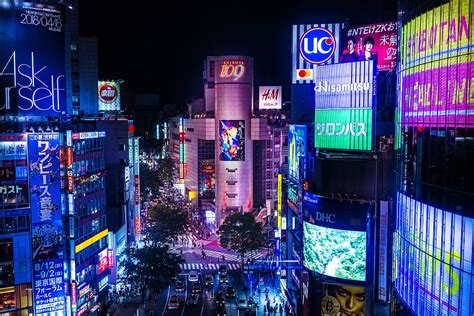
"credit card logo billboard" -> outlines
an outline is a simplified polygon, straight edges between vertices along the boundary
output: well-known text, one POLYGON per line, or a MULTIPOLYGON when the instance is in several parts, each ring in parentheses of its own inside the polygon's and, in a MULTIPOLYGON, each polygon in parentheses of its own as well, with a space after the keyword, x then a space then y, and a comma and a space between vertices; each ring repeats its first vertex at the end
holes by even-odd
POLYGON ((330 59, 333 55, 336 50, 336 42, 334 37, 331 31, 321 27, 316 27, 307 30, 301 37, 299 45, 299 51, 302 57, 308 62, 314 64, 320 64, 324 63, 330 59))

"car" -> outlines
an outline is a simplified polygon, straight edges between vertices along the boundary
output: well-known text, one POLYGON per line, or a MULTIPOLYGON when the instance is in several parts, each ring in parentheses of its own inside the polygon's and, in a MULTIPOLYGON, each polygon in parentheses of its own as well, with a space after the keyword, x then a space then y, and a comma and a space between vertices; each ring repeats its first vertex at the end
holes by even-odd
POLYGON ((192 289, 192 293, 197 293, 197 294, 201 293, 202 289, 200 284, 198 282, 194 282, 196 283, 193 283, 192 289))
POLYGON ((242 296, 240 296, 237 301, 237 306, 239 310, 244 310, 248 308, 248 304, 246 298, 242 296))
POLYGON ((216 307, 216 316, 226 316, 227 314, 226 315, 226 310, 225 305, 220 305, 216 307))
POLYGON ((228 279, 226 275, 220 275, 219 278, 219 283, 228 283, 228 279))
POLYGON ((198 294, 193 293, 188 296, 186 301, 186 305, 196 305, 198 304, 199 296, 198 294))
POLYGON ((169 300, 168 303, 168 309, 179 309, 180 302, 178 296, 176 295, 172 295, 169 300))
POLYGON ((185 285, 183 280, 177 280, 176 285, 176 291, 180 292, 185 290, 185 285))
POLYGON ((225 300, 224 295, 222 291, 220 291, 216 293, 215 298, 215 303, 217 306, 225 304, 225 300))
POLYGON ((198 282, 199 280, 199 275, 197 271, 190 271, 188 276, 188 280, 191 282, 198 282))
POLYGON ((229 284, 226 288, 226 292, 225 294, 226 298, 234 298, 236 294, 236 292, 234 286, 230 285, 229 284))
POLYGON ((221 264, 219 267, 218 271, 219 273, 219 275, 227 275, 227 270, 228 272, 227 266, 225 264, 221 264))
POLYGON ((205 274, 204 280, 205 286, 213 286, 214 284, 214 277, 212 275, 208 274, 206 276, 205 274))

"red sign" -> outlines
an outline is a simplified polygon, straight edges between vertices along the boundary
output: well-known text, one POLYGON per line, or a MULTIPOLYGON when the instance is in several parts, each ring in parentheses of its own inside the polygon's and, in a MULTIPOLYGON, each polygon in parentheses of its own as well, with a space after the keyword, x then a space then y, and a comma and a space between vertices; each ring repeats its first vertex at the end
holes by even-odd
POLYGON ((103 251, 98 254, 99 258, 98 267, 98 274, 100 274, 104 271, 108 269, 109 258, 108 257, 108 249, 104 249, 103 251))
POLYGON ((116 83, 108 82, 103 82, 99 87, 99 99, 103 102, 107 103, 111 103, 115 101, 117 99, 118 95, 118 90, 115 84, 116 83))
POLYGON ((377 60, 377 71, 396 70, 398 40, 397 31, 397 23, 394 21, 391 22, 385 22, 363 26, 353 27, 343 30, 340 62, 348 62, 368 60, 377 60))
POLYGON ((140 222, 140 216, 138 215, 136 215, 135 220, 135 230, 136 236, 139 236, 141 231, 140 222))

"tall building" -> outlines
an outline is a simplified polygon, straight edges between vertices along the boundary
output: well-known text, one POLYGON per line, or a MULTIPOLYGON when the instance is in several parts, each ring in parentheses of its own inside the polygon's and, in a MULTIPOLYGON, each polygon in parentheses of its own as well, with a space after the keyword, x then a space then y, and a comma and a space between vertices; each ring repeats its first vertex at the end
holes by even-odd
POLYGON ((276 172, 284 164, 285 150, 285 120, 275 113, 275 118, 269 119, 262 116, 258 117, 254 114, 253 60, 246 56, 208 56, 205 62, 204 79, 204 99, 190 104, 190 118, 173 118, 169 124, 169 153, 180 165, 179 183, 175 185, 206 213, 206 221, 218 225, 230 214, 237 212, 248 212, 268 205, 270 211, 276 198, 276 172), (257 181, 258 186, 252 185, 257 181), (254 178, 256 173, 259 178, 254 178))
POLYGON ((470 165, 474 157, 473 75, 474 71, 473 26, 474 2, 467 0, 447 1, 399 1, 400 45, 400 64, 398 68, 398 79, 397 138, 395 143, 397 154, 397 173, 396 218, 394 233, 393 273, 394 283, 393 313, 399 315, 469 315, 474 313, 473 296, 474 276, 473 263, 474 195, 473 170, 470 165))

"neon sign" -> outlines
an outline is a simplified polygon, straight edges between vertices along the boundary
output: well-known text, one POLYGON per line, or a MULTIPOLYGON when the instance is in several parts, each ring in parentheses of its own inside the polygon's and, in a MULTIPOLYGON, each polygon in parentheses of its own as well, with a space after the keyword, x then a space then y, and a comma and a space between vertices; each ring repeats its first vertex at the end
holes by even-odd
POLYGON ((245 69, 244 62, 242 61, 224 61, 222 65, 221 66, 219 77, 224 78, 232 78, 232 80, 236 81, 240 79, 244 74, 245 73, 245 69))
POLYGON ((336 50, 336 41, 331 31, 327 30, 326 28, 320 27, 316 27, 308 30, 301 36, 300 41, 299 47, 299 51, 302 57, 308 62, 312 64, 320 64, 324 63, 330 59, 333 55, 336 50))

